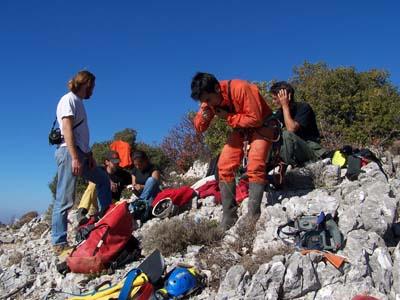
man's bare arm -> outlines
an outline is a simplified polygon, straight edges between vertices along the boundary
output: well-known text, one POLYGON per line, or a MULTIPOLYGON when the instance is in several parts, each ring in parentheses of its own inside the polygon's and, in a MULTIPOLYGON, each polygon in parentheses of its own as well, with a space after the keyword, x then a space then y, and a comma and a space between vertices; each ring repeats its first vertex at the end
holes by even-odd
POLYGON ((67 147, 72 159, 72 171, 73 175, 80 175, 82 172, 82 165, 79 159, 77 151, 75 144, 75 141, 73 131, 73 123, 74 119, 72 115, 68 117, 64 117, 62 120, 62 130, 63 128, 64 139, 67 145, 67 147))

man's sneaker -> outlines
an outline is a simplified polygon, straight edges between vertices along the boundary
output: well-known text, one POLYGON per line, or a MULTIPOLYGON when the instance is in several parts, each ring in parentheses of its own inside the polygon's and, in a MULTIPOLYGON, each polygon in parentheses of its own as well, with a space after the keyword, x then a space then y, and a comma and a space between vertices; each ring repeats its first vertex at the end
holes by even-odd
POLYGON ((53 251, 56 256, 63 257, 69 255, 72 251, 73 247, 70 246, 66 243, 62 244, 58 244, 53 246, 53 251))
POLYGON ((88 210, 85 208, 79 208, 76 213, 76 217, 78 224, 78 225, 82 225, 88 222, 88 220, 89 220, 87 216, 88 210))

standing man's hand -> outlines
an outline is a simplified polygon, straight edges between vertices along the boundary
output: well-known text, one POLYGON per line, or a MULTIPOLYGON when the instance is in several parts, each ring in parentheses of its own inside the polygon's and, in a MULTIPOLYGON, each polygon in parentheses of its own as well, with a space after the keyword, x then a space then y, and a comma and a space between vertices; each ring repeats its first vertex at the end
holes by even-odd
POLYGON ((89 169, 91 169, 95 168, 97 164, 96 165, 96 160, 94 158, 92 153, 90 153, 89 158, 88 165, 89 163, 89 169))
POLYGON ((74 158, 73 157, 71 166, 72 168, 72 174, 75 176, 79 176, 81 175, 83 170, 82 165, 79 159, 80 158, 74 158))
POLYGON ((288 94, 286 90, 287 89, 281 89, 278 93, 277 98, 278 96, 278 101, 279 101, 282 107, 288 107, 291 99, 291 94, 288 94))
POLYGON ((207 107, 203 109, 202 114, 202 118, 207 122, 211 120, 212 116, 212 112, 210 108, 208 107, 207 107))

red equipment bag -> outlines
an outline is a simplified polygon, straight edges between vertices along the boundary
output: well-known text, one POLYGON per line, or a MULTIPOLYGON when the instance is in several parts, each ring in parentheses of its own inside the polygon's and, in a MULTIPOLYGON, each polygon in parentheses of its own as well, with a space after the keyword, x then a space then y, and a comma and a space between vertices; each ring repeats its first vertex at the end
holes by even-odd
POLYGON ((86 240, 79 244, 66 259, 67 264, 71 271, 77 273, 97 273, 107 267, 125 246, 132 236, 133 228, 133 221, 128 209, 127 201, 123 201, 119 203, 111 206, 103 217, 98 221, 90 232, 86 240))

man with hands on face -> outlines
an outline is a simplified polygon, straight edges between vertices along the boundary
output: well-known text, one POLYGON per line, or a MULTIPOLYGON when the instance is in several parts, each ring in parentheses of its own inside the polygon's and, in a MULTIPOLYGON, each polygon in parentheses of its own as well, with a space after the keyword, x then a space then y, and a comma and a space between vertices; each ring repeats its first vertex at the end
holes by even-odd
POLYGON ((320 144, 320 134, 317 126, 315 114, 313 110, 309 104, 304 102, 296 102, 294 96, 294 89, 290 84, 284 81, 280 81, 272 85, 270 89, 270 93, 273 99, 274 104, 278 106, 279 108, 275 115, 279 119, 286 129, 282 134, 282 143, 280 153, 281 158, 286 164, 294 166, 300 166, 309 161, 314 161, 319 159, 323 155, 325 151, 320 144))
POLYGON ((225 119, 228 125, 234 129, 230 134, 226 143, 222 150, 218 163, 219 177, 220 181, 219 186, 221 193, 223 212, 221 227, 226 230, 233 226, 238 218, 235 197, 235 174, 240 164, 244 154, 243 147, 246 137, 250 145, 248 156, 247 174, 249 178, 249 191, 248 214, 250 218, 257 219, 261 213, 260 206, 266 181, 265 169, 266 165, 266 158, 271 147, 271 143, 258 134, 256 129, 261 127, 265 118, 272 114, 271 110, 264 99, 260 94, 257 86, 246 81, 242 80, 219 81, 211 74, 198 72, 194 77, 191 84, 191 97, 201 103, 200 108, 194 119, 194 127, 199 132, 205 132, 215 116, 225 119))

